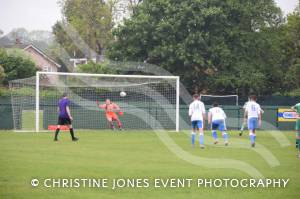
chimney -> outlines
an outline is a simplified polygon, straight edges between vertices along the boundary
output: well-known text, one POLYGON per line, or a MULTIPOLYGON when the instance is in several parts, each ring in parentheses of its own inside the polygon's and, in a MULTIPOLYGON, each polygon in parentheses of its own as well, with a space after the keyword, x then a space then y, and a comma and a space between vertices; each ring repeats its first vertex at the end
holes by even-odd
POLYGON ((15 45, 22 45, 21 39, 17 37, 15 40, 15 45))

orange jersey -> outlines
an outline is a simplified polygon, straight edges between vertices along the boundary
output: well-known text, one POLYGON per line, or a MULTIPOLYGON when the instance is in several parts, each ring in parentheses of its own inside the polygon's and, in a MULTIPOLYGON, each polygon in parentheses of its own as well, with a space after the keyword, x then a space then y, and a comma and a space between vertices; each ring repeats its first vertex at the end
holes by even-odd
POLYGON ((103 104, 99 106, 100 108, 105 109, 105 113, 107 114, 111 114, 111 115, 115 114, 115 111, 119 111, 120 109, 118 105, 114 103, 110 103, 112 104, 103 104))

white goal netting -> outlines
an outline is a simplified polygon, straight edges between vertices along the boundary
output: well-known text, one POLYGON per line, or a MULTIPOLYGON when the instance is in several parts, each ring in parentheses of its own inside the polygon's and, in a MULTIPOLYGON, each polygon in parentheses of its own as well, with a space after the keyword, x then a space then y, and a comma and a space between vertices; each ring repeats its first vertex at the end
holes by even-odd
POLYGON ((225 112, 227 117, 226 121, 226 125, 230 130, 230 128, 235 129, 239 128, 242 119, 240 119, 241 114, 239 108, 239 99, 238 95, 200 95, 201 99, 207 108, 208 108, 212 107, 213 103, 218 103, 220 107, 222 107, 225 112))
POLYGON ((223 106, 238 106, 239 104, 239 102, 238 95, 200 95, 201 102, 202 101, 203 101, 205 105, 211 105, 215 102, 223 106))
POLYGON ((28 131, 36 131, 47 130, 49 127, 57 124, 57 109, 58 101, 64 92, 66 92, 71 102, 70 109, 74 119, 73 124, 74 128, 81 129, 108 129, 109 127, 105 115, 105 111, 97 107, 96 100, 103 104, 107 98, 119 105, 125 115, 119 117, 122 122, 125 129, 158 129, 179 130, 179 78, 172 76, 146 76, 124 75, 104 75, 98 74, 66 73, 38 72, 36 77, 11 81, 10 84, 13 113, 14 126, 15 130, 28 131), (126 92, 126 97, 120 96, 120 92, 126 92))

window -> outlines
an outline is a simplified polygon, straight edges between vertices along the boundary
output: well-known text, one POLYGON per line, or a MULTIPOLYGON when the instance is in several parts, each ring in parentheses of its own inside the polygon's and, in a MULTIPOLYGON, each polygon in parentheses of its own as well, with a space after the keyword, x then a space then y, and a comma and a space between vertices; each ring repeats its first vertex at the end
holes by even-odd
POLYGON ((43 66, 43 69, 41 69, 45 72, 52 72, 52 68, 48 66, 43 66))
POLYGON ((43 66, 42 70, 45 72, 48 72, 48 66, 43 66))

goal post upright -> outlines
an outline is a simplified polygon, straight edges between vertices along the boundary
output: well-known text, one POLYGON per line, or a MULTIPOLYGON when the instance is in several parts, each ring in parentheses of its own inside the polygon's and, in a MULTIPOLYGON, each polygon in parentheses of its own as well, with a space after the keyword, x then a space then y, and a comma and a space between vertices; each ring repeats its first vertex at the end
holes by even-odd
POLYGON ((40 105, 39 100, 39 90, 40 92, 39 83, 40 83, 39 80, 40 73, 38 70, 36 73, 36 86, 35 90, 36 88, 35 93, 36 100, 35 109, 36 109, 35 112, 35 131, 38 132, 39 132, 39 103, 40 105))
POLYGON ((176 132, 179 132, 179 110, 180 106, 179 108, 180 104, 180 78, 181 77, 177 76, 176 81, 176 132))

